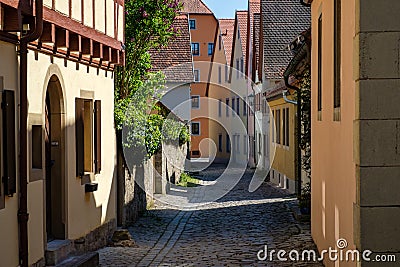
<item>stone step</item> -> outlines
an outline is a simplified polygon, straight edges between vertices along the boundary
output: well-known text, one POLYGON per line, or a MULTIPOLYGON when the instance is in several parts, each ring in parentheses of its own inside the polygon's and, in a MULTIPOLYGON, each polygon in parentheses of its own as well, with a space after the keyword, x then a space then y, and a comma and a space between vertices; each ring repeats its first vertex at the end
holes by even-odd
POLYGON ((86 254, 78 256, 72 256, 67 258, 67 259, 60 263, 55 266, 58 267, 98 267, 99 265, 99 253, 97 252, 91 252, 86 254))
POLYGON ((47 244, 47 248, 45 254, 46 262, 46 266, 54 266, 58 264, 67 258, 73 249, 73 243, 69 240, 53 240, 47 244))

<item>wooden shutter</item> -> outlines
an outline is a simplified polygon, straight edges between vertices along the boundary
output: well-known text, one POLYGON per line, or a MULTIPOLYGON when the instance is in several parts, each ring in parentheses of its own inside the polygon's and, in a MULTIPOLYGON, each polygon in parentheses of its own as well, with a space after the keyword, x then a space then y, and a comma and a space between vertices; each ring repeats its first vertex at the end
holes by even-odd
POLYGON ((15 102, 14 91, 4 90, 2 94, 3 125, 3 162, 4 174, 3 178, 4 188, 4 194, 10 196, 16 193, 16 167, 15 134, 15 102))
POLYGON ((84 99, 76 98, 75 105, 75 119, 76 141, 76 176, 83 176, 84 172, 84 99))
POLYGON ((100 99, 95 101, 94 110, 94 117, 95 115, 94 122, 94 153, 95 161, 94 159, 95 167, 95 172, 96 174, 100 173, 101 169, 101 103, 100 99))

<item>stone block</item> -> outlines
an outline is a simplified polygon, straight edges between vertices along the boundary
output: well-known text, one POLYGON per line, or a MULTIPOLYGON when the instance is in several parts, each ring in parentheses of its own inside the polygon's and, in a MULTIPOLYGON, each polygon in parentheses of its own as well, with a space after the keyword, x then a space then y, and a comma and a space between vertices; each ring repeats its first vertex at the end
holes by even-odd
POLYGON ((388 31, 400 31, 400 21, 398 17, 400 13, 400 1, 396 0, 379 0, 378 2, 375 0, 357 0, 357 5, 360 9, 356 11, 360 13, 360 19, 356 20, 357 24, 356 27, 357 31, 365 32, 388 31))
POLYGON ((357 187, 359 191, 358 198, 358 202, 360 206, 393 206, 397 205, 400 206, 400 196, 399 192, 400 184, 400 167, 360 167, 358 171, 357 183, 357 187))
POLYGON ((399 166, 400 160, 400 120, 362 120, 358 121, 359 139, 359 156, 354 157, 359 161, 355 164, 362 166, 376 166, 374 167, 383 166, 399 166))
POLYGON ((359 38, 359 76, 355 79, 387 79, 400 78, 399 53, 399 48, 400 32, 375 32, 373 33, 361 33, 355 38, 359 38))
POLYGON ((358 106, 359 114, 359 119, 400 119, 400 111, 399 107, 400 101, 400 79, 391 79, 389 80, 361 80, 357 82, 356 86, 357 94, 359 101, 358 106))
POLYGON ((359 240, 356 240, 357 246, 360 250, 365 250, 367 249, 377 253, 380 252, 400 252, 400 206, 398 207, 359 207, 360 215, 358 223, 359 225, 359 240))

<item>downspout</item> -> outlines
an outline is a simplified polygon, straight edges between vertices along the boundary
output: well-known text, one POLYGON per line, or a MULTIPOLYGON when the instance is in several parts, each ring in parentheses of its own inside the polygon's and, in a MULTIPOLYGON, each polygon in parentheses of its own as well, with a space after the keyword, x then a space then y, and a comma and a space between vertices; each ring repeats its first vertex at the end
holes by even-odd
POLYGON ((297 101, 291 100, 287 98, 288 90, 285 90, 282 92, 283 98, 285 101, 285 102, 296 105, 299 103, 297 101))
POLYGON ((43 29, 43 0, 35 0, 35 11, 36 19, 34 31, 24 36, 20 40, 20 52, 19 50, 20 58, 20 155, 19 170, 20 174, 19 185, 19 208, 18 212, 19 234, 19 259, 22 267, 28 267, 28 222, 29 216, 27 208, 28 201, 27 200, 27 142, 27 122, 28 112, 27 89, 27 63, 28 43, 37 39, 41 36, 43 29))
MULTIPOLYGON (((293 86, 289 83, 289 76, 285 74, 284 78, 285 84, 287 88, 291 89, 296 90, 298 98, 296 103, 297 107, 297 131, 296 133, 298 142, 297 147, 297 161, 298 163, 296 167, 297 167, 297 171, 298 175, 297 180, 297 195, 299 199, 301 195, 302 182, 301 177, 301 161, 302 161, 300 144, 301 136, 301 105, 300 88, 293 86)), ((285 96, 285 91, 284 93, 284 98, 285 96)))

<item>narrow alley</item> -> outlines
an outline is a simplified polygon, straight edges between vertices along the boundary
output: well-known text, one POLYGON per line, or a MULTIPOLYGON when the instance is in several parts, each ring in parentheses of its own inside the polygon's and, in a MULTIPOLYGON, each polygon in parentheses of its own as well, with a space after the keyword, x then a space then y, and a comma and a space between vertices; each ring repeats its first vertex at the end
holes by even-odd
MULTIPOLYGON (((135 223, 129 230, 135 242, 135 247, 107 247, 100 250, 100 266, 324 266, 315 262, 287 262, 277 261, 271 262, 258 260, 257 253, 267 245, 269 250, 290 250, 295 249, 299 251, 316 249, 310 234, 310 224, 296 221, 289 207, 295 201, 295 197, 284 190, 276 188, 266 181, 256 192, 248 193, 248 186, 254 172, 248 169, 238 184, 228 194, 216 201, 189 211, 180 210, 160 202, 172 203, 174 196, 168 195, 157 199, 156 205, 135 223)), ((220 165, 214 165, 201 173, 203 181, 214 181, 225 169, 220 165)), ((238 169, 231 172, 239 172, 238 169)))

